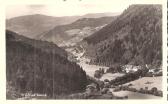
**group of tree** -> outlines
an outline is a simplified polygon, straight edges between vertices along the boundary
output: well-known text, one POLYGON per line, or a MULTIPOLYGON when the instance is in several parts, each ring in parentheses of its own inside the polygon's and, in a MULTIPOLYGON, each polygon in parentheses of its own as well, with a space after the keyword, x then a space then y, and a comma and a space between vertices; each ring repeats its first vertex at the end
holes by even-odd
POLYGON ((112 66, 106 70, 106 73, 120 73, 124 72, 120 65, 118 64, 116 64, 112 66))
MULTIPOLYGON (((48 48, 48 50, 41 48, 37 48, 36 44, 29 44, 30 41, 37 41, 35 40, 31 40, 27 38, 23 39, 18 37, 21 37, 15 33, 8 31, 6 31, 6 73, 7 83, 11 83, 10 85, 15 88, 17 92, 22 93, 28 92, 46 94, 50 97, 54 98, 55 95, 63 94, 67 94, 75 92, 79 92, 85 90, 85 89, 87 82, 86 74, 80 66, 73 62, 69 62, 67 58, 60 55, 56 52, 55 51, 48 48)), ((59 48, 56 50, 60 51, 59 48)))
POLYGON ((99 68, 101 69, 95 71, 94 76, 96 78, 101 78, 104 73, 105 73, 103 68, 99 68))
POLYGON ((86 56, 90 57, 92 58, 91 63, 100 65, 111 66, 116 63, 121 64, 129 64, 138 65, 147 64, 158 65, 158 66, 162 64, 162 10, 161 5, 132 5, 127 9, 120 15, 114 20, 102 29, 90 36, 85 38, 84 41, 88 43, 88 46, 86 50, 86 56))
POLYGON ((150 70, 145 67, 142 67, 144 68, 137 70, 139 71, 127 73, 124 75, 120 77, 115 78, 115 79, 110 81, 110 84, 115 85, 119 85, 127 83, 131 81, 133 81, 140 78, 141 77, 145 77, 147 73, 147 72, 150 70))

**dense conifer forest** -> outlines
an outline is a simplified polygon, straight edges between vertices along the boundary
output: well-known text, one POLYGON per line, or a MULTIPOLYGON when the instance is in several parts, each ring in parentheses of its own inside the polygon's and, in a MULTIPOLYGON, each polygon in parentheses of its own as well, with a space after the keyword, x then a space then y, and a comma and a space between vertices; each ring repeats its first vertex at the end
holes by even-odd
POLYGON ((111 66, 113 64, 131 64, 135 65, 150 64, 158 66, 161 65, 162 55, 162 16, 161 5, 132 5, 128 8, 124 12, 108 25, 104 27, 104 28, 90 36, 85 38, 84 41, 88 43, 86 55, 92 58, 92 62, 91 63, 103 65, 107 66, 111 66))
MULTIPOLYGON (((56 53, 49 48, 48 49, 38 48, 34 45, 36 44, 29 44, 28 40, 33 42, 34 41, 24 37, 24 41, 22 41, 22 38, 19 38, 20 36, 10 31, 6 31, 6 47, 7 45, 6 52, 7 59, 6 64, 7 64, 6 69, 7 81, 8 85, 14 87, 16 91, 21 93, 30 92, 37 93, 46 94, 49 96, 53 97, 54 95, 65 94, 82 91, 84 90, 87 82, 86 75, 86 74, 80 66, 73 62, 69 62, 66 58, 56 53), (43 50, 48 50, 47 52, 43 50)), ((59 47, 55 49, 59 50, 59 47)), ((34 42, 36 41, 35 39, 34 42)))

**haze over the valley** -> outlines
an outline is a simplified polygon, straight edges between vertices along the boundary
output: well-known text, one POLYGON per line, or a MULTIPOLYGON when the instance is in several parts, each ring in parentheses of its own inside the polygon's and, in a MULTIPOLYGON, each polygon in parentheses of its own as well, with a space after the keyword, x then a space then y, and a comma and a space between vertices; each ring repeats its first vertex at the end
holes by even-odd
MULTIPOLYGON (((52 3, 51 4, 48 0, 48 5, 47 3, 38 5, 8 5, 6 9, 6 16, 8 19, 11 18, 20 16, 24 15, 41 14, 52 16, 60 17, 63 16, 67 16, 82 15, 90 13, 103 13, 107 12, 118 13, 116 14, 123 12, 123 10, 132 4, 142 4, 142 0, 117 0, 111 1, 107 0, 103 0, 103 2, 100 0, 99 1, 95 0, 79 0, 81 1, 75 0, 72 3, 72 0, 66 0, 66 2, 63 0, 59 0, 57 1, 52 1, 52 3)), ((160 0, 143 0, 143 3, 148 4, 159 4, 160 0)), ((29 2, 28 4, 30 4, 29 2)))
POLYGON ((124 3, 116 2, 115 5, 111 6, 112 4, 108 2, 100 3, 101 2, 89 4, 85 3, 75 3, 65 2, 67 3, 61 2, 63 3, 59 3, 59 5, 55 4, 51 5, 13 5, 7 6, 6 11, 6 15, 7 19, 9 19, 15 17, 26 15, 40 14, 52 16, 58 17, 67 16, 71 16, 78 15, 76 16, 84 15, 90 13, 114 13, 114 15, 118 15, 119 14, 126 8, 131 4, 127 3, 124 3))

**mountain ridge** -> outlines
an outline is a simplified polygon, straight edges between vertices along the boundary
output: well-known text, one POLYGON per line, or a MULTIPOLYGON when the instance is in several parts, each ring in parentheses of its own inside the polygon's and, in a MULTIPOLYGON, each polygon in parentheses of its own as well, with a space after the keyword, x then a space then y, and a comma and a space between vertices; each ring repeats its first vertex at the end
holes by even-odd
POLYGON ((162 16, 161 6, 159 5, 132 5, 127 9, 113 21, 109 24, 101 29, 90 36, 85 38, 86 39, 82 40, 88 44, 87 53, 86 51, 85 55, 91 58, 93 58, 92 59, 91 63, 105 65, 105 66, 109 66, 116 63, 121 64, 152 64, 157 66, 161 65, 162 55, 162 24, 161 20, 162 16))
MULTIPOLYGON (((16 32, 30 38, 33 38, 37 36, 35 35, 37 35, 44 32, 49 30, 55 27, 55 26, 68 24, 73 22, 81 18, 85 18, 86 16, 90 17, 94 17, 94 18, 106 16, 111 15, 113 15, 113 13, 109 14, 103 13, 105 14, 101 13, 96 13, 98 14, 88 14, 80 16, 65 16, 59 17, 49 16, 41 14, 23 15, 25 16, 14 17, 6 20, 6 25, 7 29, 11 30, 12 31, 16 32)), ((116 15, 115 13, 114 15, 116 15)))
POLYGON ((38 35, 36 38, 36 39, 40 39, 55 42, 53 43, 59 44, 65 41, 67 41, 74 37, 78 37, 80 34, 81 33, 86 33, 82 35, 87 35, 80 38, 86 37, 86 36, 90 35, 96 31, 97 31, 96 28, 98 29, 98 28, 107 24, 115 19, 116 17, 112 16, 114 17, 109 17, 93 18, 83 18, 79 19, 74 22, 70 24, 57 26, 54 28, 50 30, 38 35))

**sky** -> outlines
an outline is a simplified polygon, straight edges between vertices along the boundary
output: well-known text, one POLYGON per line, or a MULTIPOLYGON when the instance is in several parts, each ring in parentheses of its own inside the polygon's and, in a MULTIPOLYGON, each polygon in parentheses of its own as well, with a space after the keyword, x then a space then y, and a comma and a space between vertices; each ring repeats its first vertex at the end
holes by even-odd
POLYGON ((89 3, 88 0, 84 0, 78 1, 78 0, 75 2, 71 2, 70 0, 66 0, 66 2, 65 2, 62 0, 60 1, 62 2, 57 2, 49 4, 40 4, 40 5, 35 4, 21 5, 22 4, 8 5, 6 7, 6 17, 9 18, 25 15, 37 14, 41 14, 58 17, 65 16, 82 15, 89 13, 103 13, 107 12, 116 13, 120 13, 124 10, 130 5, 133 4, 132 0, 114 0, 110 2, 110 0, 103 0, 105 2, 102 2, 102 0, 91 0, 90 1, 89 3))

